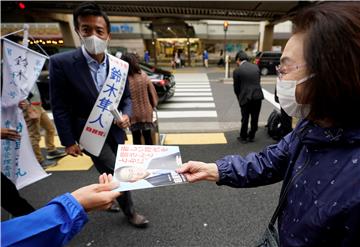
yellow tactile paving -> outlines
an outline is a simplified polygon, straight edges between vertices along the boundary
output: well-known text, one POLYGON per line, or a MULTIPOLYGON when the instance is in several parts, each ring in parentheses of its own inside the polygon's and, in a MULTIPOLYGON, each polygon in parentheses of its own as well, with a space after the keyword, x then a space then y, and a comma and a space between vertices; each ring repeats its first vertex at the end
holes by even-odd
POLYGON ((93 165, 93 163, 89 156, 83 154, 83 156, 73 157, 69 155, 64 157, 59 160, 57 165, 53 167, 48 168, 45 170, 49 172, 58 171, 76 171, 89 170, 93 165))
POLYGON ((226 144, 227 142, 226 137, 225 139, 224 133, 189 133, 187 134, 166 134, 165 143, 167 145, 192 145, 211 144, 226 144))
MULTIPOLYGON (((46 171, 50 172, 57 171, 75 171, 88 170, 92 167, 93 163, 90 158, 90 157, 84 154, 82 155, 84 156, 73 157, 68 155, 63 158, 60 159, 56 162, 58 163, 56 166, 47 168, 46 171)), ((55 136, 54 143, 56 147, 62 147, 59 139, 58 136, 55 136)), ((45 148, 45 144, 44 137, 42 137, 40 142, 40 146, 41 148, 45 148)))
MULTIPOLYGON (((224 133, 190 133, 182 134, 184 133, 178 134, 166 134, 164 145, 192 145, 215 144, 227 144, 227 141, 225 137, 224 133)), ((83 154, 83 156, 74 157, 70 156, 67 156, 58 160, 58 165, 45 170, 50 172, 57 171, 74 171, 89 170, 93 164, 89 156, 83 154)), ((55 140, 55 144, 57 147, 61 147, 61 145, 58 137, 56 135, 55 140)), ((128 140, 124 143, 128 144, 132 144, 132 138, 131 134, 127 136, 128 140)), ((46 148, 43 136, 40 142, 40 147, 46 148)))

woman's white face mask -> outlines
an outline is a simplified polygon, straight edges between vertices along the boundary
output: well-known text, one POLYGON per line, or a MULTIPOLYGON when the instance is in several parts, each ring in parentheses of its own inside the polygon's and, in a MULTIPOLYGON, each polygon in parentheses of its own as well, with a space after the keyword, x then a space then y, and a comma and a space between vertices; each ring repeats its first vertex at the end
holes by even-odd
POLYGON ((93 36, 85 37, 80 36, 82 43, 87 51, 91 54, 95 55, 99 54, 104 53, 107 47, 108 42, 109 38, 108 38, 105 40, 99 38, 95 35, 91 35, 93 36))
POLYGON ((296 98, 296 87, 297 85, 302 83, 313 77, 315 75, 311 75, 306 77, 299 80, 285 80, 278 78, 277 79, 276 89, 277 91, 277 95, 279 99, 280 105, 286 113, 290 116, 300 118, 305 118, 310 112, 310 105, 306 104, 301 104, 297 103, 296 98))

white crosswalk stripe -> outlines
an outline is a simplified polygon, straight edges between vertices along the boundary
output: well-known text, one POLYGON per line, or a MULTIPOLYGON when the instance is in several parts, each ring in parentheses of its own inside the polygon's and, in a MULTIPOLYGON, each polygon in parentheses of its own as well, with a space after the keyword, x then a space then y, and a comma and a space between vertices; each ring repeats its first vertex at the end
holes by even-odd
POLYGON ((175 77, 176 84, 176 88, 174 96, 164 103, 158 106, 158 116, 160 123, 162 119, 185 118, 184 119, 194 118, 194 122, 198 118, 217 118, 217 114, 209 80, 205 73, 200 74, 176 74, 175 77))

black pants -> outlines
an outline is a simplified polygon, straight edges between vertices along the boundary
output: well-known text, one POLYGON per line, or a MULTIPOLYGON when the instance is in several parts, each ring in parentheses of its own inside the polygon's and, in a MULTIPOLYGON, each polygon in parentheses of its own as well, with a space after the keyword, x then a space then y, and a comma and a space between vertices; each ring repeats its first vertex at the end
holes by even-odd
MULTIPOLYGON (((87 152, 84 152, 90 156, 96 168, 100 174, 106 173, 107 174, 113 174, 114 172, 115 163, 118 144, 113 137, 109 133, 99 156, 97 157, 87 152)), ((131 197, 131 193, 128 191, 122 193, 122 195, 117 198, 117 200, 123 212, 127 217, 131 217, 135 212, 132 199, 131 197)))
POLYGON ((138 144, 138 145, 142 144, 141 141, 141 136, 143 136, 144 137, 145 145, 152 145, 153 143, 152 141, 151 130, 135 130, 137 131, 132 131, 133 143, 134 144, 138 144))
POLYGON ((253 139, 258 128, 258 121, 261 108, 261 106, 262 100, 255 100, 253 101, 249 101, 249 102, 245 104, 240 106, 241 110, 241 113, 242 117, 241 122, 240 137, 243 139, 253 139), (250 131, 248 133, 248 128, 249 118, 251 117, 250 125, 251 125, 250 131))
POLYGON ((1 206, 12 215, 16 217, 26 215, 36 210, 25 200, 25 199, 21 197, 16 187, 11 180, 9 180, 6 176, 1 173, 1 206))

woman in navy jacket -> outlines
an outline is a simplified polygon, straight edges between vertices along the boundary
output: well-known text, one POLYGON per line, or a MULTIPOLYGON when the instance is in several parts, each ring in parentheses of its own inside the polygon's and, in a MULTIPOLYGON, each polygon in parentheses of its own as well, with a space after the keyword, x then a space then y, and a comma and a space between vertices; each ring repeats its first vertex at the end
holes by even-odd
POLYGON ((302 118, 295 129, 277 144, 268 147, 259 153, 251 153, 245 157, 234 155, 227 156, 213 163, 190 161, 177 171, 184 174, 190 182, 204 180, 215 181, 220 185, 227 185, 233 187, 252 187, 276 183, 289 177, 291 182, 286 198, 278 218, 278 229, 281 246, 360 246, 360 116, 358 107, 360 107, 360 5, 356 2, 326 2, 301 11, 294 19, 295 31, 285 47, 278 70, 277 91, 282 108, 290 115, 302 118))

